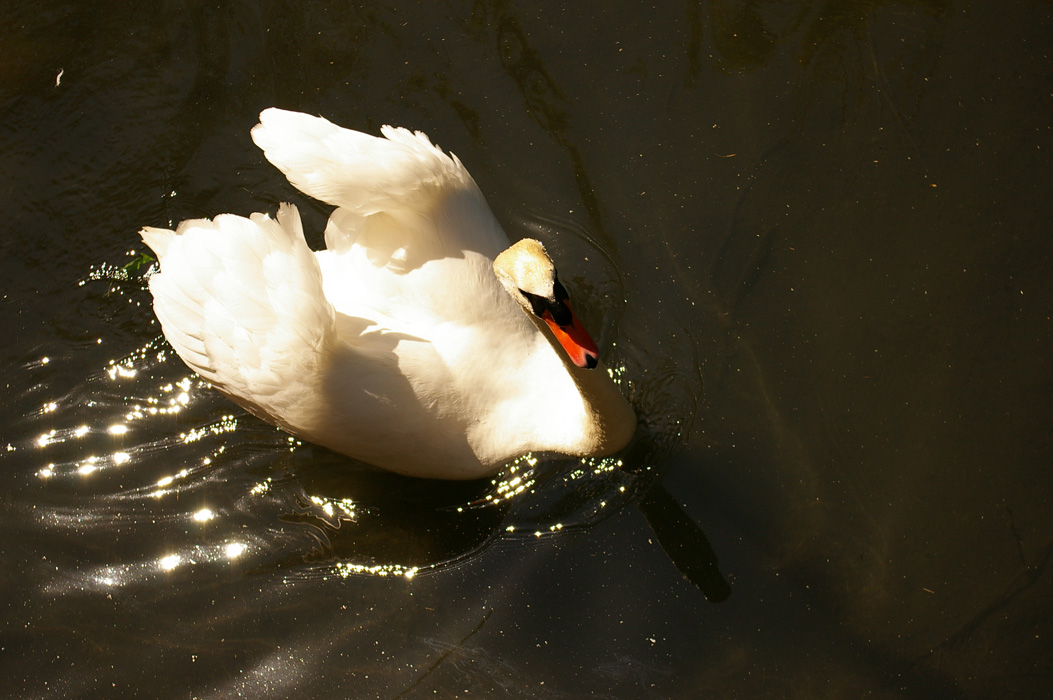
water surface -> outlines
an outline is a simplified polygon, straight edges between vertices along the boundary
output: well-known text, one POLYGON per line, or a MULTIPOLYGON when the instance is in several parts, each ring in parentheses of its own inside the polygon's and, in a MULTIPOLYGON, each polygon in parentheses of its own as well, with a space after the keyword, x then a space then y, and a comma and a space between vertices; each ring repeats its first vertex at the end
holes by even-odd
POLYGON ((1051 239, 1052 16, 1047 3, 716 1, 520 9, 510 3, 163 3, 15 3, 0 21, 0 202, 5 213, 0 358, 3 367, 0 667, 14 697, 749 697, 1039 698, 1049 692, 1051 602, 1051 239), (304 110, 374 134, 385 122, 422 130, 468 165, 510 236, 543 239, 641 419, 639 438, 614 460, 524 459, 492 483, 438 484, 364 472, 344 458, 296 441, 244 413, 196 379, 161 339, 135 259, 145 250, 135 231, 195 217, 300 206, 311 243, 320 245, 327 208, 296 193, 256 150, 247 133, 265 106, 304 110))

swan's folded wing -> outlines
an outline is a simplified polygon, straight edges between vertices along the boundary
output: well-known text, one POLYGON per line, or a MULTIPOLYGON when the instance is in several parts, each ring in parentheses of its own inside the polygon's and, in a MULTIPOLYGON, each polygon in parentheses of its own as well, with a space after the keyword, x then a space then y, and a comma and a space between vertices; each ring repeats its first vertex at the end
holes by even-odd
POLYGON ((230 215, 183 222, 176 231, 148 228, 142 231, 143 240, 157 253, 162 270, 149 279, 155 311, 166 337, 183 360, 201 376, 250 411, 284 424, 296 420, 305 380, 320 373, 327 347, 335 340, 335 312, 324 296, 318 262, 305 243, 298 213, 292 205, 282 205, 276 220, 260 213, 247 218, 230 215))

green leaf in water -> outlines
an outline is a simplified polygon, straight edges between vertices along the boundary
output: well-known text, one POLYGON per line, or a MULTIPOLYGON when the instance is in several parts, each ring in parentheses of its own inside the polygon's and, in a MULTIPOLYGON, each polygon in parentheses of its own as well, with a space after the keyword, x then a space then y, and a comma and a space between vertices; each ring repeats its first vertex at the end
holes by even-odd
POLYGON ((133 273, 138 273, 143 266, 147 266, 155 261, 155 258, 146 253, 141 253, 140 255, 122 267, 122 271, 129 274, 133 273))

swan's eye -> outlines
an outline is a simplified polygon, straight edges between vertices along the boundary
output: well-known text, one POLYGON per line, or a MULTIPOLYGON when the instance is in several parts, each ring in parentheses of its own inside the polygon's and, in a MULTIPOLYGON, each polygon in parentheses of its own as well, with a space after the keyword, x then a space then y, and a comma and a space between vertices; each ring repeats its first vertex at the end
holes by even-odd
POLYGON ((547 309, 550 304, 542 297, 520 289, 519 291, 528 302, 534 314, 540 318, 547 309))
POLYGON ((558 278, 554 280, 554 294, 557 302, 562 303, 569 300, 569 294, 561 283, 558 278))
POLYGON ((538 318, 542 318, 544 313, 548 312, 555 323, 560 326, 566 327, 573 324, 573 316, 569 308, 565 303, 568 298, 567 293, 557 281, 557 287, 555 295, 557 300, 554 304, 543 297, 522 290, 518 290, 529 302, 533 312, 538 318))

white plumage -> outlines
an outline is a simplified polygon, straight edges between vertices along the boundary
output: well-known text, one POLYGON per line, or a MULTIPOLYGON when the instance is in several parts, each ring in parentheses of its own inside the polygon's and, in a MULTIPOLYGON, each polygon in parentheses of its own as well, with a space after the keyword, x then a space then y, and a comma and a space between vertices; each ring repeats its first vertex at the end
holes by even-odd
POLYGON ((169 342, 192 369, 247 410, 305 439, 372 464, 408 475, 442 478, 472 478, 489 474, 528 450, 597 456, 621 449, 633 434, 636 418, 602 367, 577 367, 559 343, 583 339, 586 348, 569 348, 579 364, 596 364, 594 346, 578 325, 551 320, 565 311, 552 265, 540 244, 518 245, 499 256, 509 243, 472 178, 456 157, 446 155, 422 134, 384 126, 383 139, 344 129, 318 117, 268 108, 251 134, 268 159, 301 191, 336 206, 325 232, 326 250, 315 253, 307 247, 296 207, 282 204, 275 220, 263 214, 185 221, 174 231, 143 228, 143 240, 157 253, 161 270, 149 279, 155 311, 169 342), (530 283, 516 281, 516 274, 534 269, 530 283), (541 299, 537 279, 548 280, 541 299), (552 309, 539 316, 540 304, 552 309))

